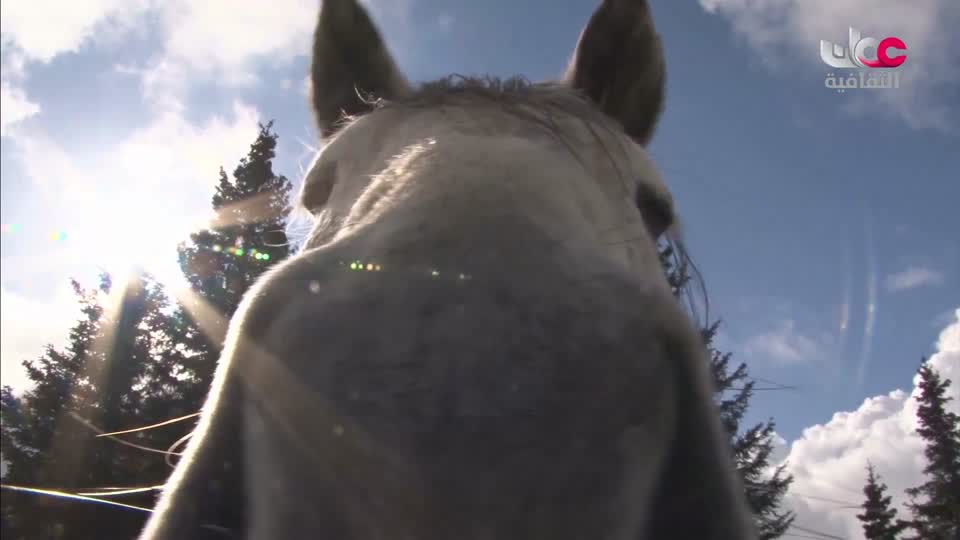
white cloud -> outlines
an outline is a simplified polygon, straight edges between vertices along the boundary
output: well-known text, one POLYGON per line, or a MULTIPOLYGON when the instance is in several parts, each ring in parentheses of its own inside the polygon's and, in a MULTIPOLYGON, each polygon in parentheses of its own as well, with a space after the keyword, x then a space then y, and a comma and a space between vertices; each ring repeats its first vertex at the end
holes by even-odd
MULTIPOLYGON (((134 177, 138 189, 144 189, 144 184, 166 188, 172 182, 187 189, 194 188, 209 190, 211 178, 215 178, 218 169, 221 165, 230 170, 248 150, 256 135, 259 112, 253 107, 235 100, 230 117, 214 116, 198 127, 176 112, 163 112, 149 125, 124 138, 112 155, 111 162, 102 164, 111 169, 109 177, 115 182, 127 184, 134 177)), ((167 196, 180 197, 175 192, 167 196)), ((102 176, 99 182, 104 183, 102 176)))
POLYGON ((161 112, 145 127, 120 136, 114 146, 103 149, 100 155, 111 158, 93 161, 85 160, 81 164, 50 138, 42 134, 24 134, 16 140, 16 154, 32 184, 55 198, 49 202, 64 206, 49 209, 52 215, 80 206, 76 202, 108 194, 137 194, 144 202, 176 208, 186 196, 183 192, 200 192, 204 203, 211 192, 211 186, 221 165, 230 170, 246 152, 256 135, 260 115, 254 107, 235 101, 230 117, 214 116, 201 125, 192 124, 176 111, 161 112))
MULTIPOLYGON (((807 427, 800 438, 792 443, 787 459, 795 480, 786 498, 787 505, 798 513, 797 524, 846 538, 861 539, 863 534, 856 516, 858 508, 846 508, 844 502, 855 507, 862 502, 862 486, 865 480, 867 460, 873 463, 889 488, 888 493, 899 506, 905 502, 904 490, 922 482, 923 443, 915 431, 917 425, 916 414, 919 376, 914 376, 914 390, 909 394, 901 390, 866 399, 857 410, 850 412, 837 412, 828 423, 807 427)), ((947 407, 954 412, 960 413, 960 307, 951 324, 942 331, 936 344, 937 352, 928 360, 942 377, 953 381, 948 393, 953 399, 947 407)), ((901 505, 899 517, 909 517, 901 505)))
POLYGON ((70 198, 75 192, 92 183, 90 179, 74 165, 72 158, 54 142, 43 135, 29 134, 21 134, 15 141, 15 155, 22 164, 24 172, 40 195, 48 197, 70 198))
POLYGON ((944 281, 944 274, 926 267, 912 266, 900 272, 888 276, 886 280, 887 289, 892 292, 897 292, 911 289, 923 286, 941 285, 944 281))
POLYGON ((841 2, 830 0, 699 0, 706 11, 724 16, 768 66, 775 69, 796 69, 797 65, 829 71, 819 58, 819 41, 823 39, 843 43, 849 26, 855 26, 869 36, 880 38, 892 35, 902 38, 908 47, 908 59, 902 69, 901 87, 897 90, 844 96, 850 112, 864 114, 881 114, 897 117, 913 128, 929 128, 947 131, 955 130, 958 112, 952 99, 955 86, 960 80, 960 67, 955 60, 955 52, 960 46, 960 34, 954 31, 960 19, 960 12, 954 0, 917 0, 909 2, 898 0, 852 0, 841 2))
POLYGON ((7 136, 8 130, 20 122, 40 112, 40 108, 37 104, 30 101, 21 89, 14 87, 5 80, 0 83, 0 136, 7 136))
POLYGON ((202 2, 183 0, 165 5, 162 10, 163 24, 166 30, 165 55, 168 59, 184 63, 196 73, 207 73, 243 82, 254 76, 246 68, 251 60, 268 57, 285 61, 307 53, 318 7, 316 0, 260 0, 244 2, 242 8, 233 0, 209 0, 202 2))
POLYGON ((28 60, 47 62, 59 55, 80 50, 86 44, 96 42, 116 44, 127 32, 155 30, 160 40, 159 49, 145 65, 127 70, 141 75, 146 93, 156 96, 183 89, 189 80, 211 80, 228 85, 247 85, 256 81, 255 64, 258 59, 276 65, 306 54, 318 7, 317 0, 245 0, 240 6, 233 0, 207 0, 199 3, 189 0, 90 0, 82 2, 62 2, 58 0, 7 0, 2 3, 2 39, 5 49, 20 51, 28 60))
POLYGON ((50 344, 61 346, 67 337, 69 329, 81 316, 79 305, 67 281, 63 280, 52 299, 39 301, 11 292, 5 287, 0 287, 0 350, 0 379, 3 385, 10 385, 18 392, 27 389, 30 384, 21 365, 22 361, 35 359, 42 355, 45 345, 50 344))
POLYGON ((26 56, 14 47, 0 46, 0 63, 2 76, 4 81, 20 81, 24 78, 25 72, 26 56))
MULTIPOLYGON (((4 55, 19 54, 29 61, 48 62, 59 55, 79 51, 88 43, 119 47, 130 32, 148 33, 157 38, 155 47, 147 60, 118 68, 120 72, 136 75, 141 79, 144 95, 164 110, 182 110, 187 88, 198 82, 210 82, 223 86, 247 86, 258 83, 257 69, 265 65, 282 66, 309 54, 311 37, 319 5, 318 0, 245 0, 239 4, 234 0, 89 0, 81 2, 62 2, 55 0, 7 0, 2 3, 2 37, 4 55)), ((394 46, 409 34, 412 0, 371 1, 362 0, 394 46)), ((440 24, 448 23, 449 19, 441 17, 440 24)))
POLYGON ((781 364, 792 364, 806 362, 810 362, 819 358, 822 352, 816 341, 800 332, 796 327, 795 321, 791 319, 781 320, 777 326, 767 332, 755 335, 747 339, 743 345, 744 354, 752 358, 768 360, 781 364))
POLYGON ((104 29, 97 26, 107 22, 124 23, 131 22, 130 16, 143 10, 146 6, 146 1, 130 0, 90 0, 71 2, 63 2, 59 0, 6 0, 0 4, 0 33, 4 44, 15 44, 29 59, 47 62, 59 54, 76 51, 88 40, 104 29))
POLYGON ((0 137, 13 135, 12 128, 21 122, 41 112, 41 107, 29 99, 22 87, 25 76, 26 57, 22 52, 10 47, 0 46, 0 137))
POLYGON ((189 79, 187 69, 181 64, 161 58, 156 60, 148 67, 142 67, 135 65, 119 65, 114 68, 117 73, 132 75, 139 78, 143 97, 153 104, 157 110, 171 112, 185 110, 184 97, 189 86, 189 79))
POLYGON ((772 442, 773 444, 771 453, 769 457, 769 463, 782 463, 787 457, 789 450, 788 442, 779 433, 774 432, 772 436, 772 442))
MULTIPOLYGON (((290 63, 296 58, 308 55, 319 6, 318 0, 246 0, 239 9, 235 0, 175 0, 167 2, 157 2, 155 8, 159 10, 164 43, 161 54, 144 69, 144 83, 148 93, 163 94, 182 87, 186 80, 214 80, 219 84, 231 86, 247 86, 258 82, 256 71, 258 64, 267 63, 273 67, 290 63)), ((409 29, 411 0, 372 1, 361 0, 381 26, 389 42, 392 34, 409 29)))

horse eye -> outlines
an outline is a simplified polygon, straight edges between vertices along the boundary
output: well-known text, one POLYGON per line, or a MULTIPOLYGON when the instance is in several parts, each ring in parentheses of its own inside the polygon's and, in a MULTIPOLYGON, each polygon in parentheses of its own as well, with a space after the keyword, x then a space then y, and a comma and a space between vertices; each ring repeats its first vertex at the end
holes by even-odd
POLYGON ((641 214, 641 217, 648 231, 654 239, 658 238, 673 224, 674 218, 672 206, 669 201, 663 199, 655 195, 642 187, 637 191, 636 198, 636 205, 641 214))

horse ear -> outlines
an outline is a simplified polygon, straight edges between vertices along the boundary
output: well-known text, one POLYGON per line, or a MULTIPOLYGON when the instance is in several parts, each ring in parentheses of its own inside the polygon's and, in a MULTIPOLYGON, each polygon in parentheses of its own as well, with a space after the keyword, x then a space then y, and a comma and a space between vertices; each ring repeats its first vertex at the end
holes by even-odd
POLYGON ((314 36, 311 70, 311 100, 322 137, 331 134, 344 114, 353 115, 368 111, 371 107, 363 98, 369 96, 387 99, 395 99, 409 93, 409 85, 395 63, 366 10, 358 4, 357 0, 323 0, 314 36))
POLYGON ((566 83, 586 94, 608 115, 620 121, 627 133, 642 145, 649 142, 663 107, 665 78, 665 65, 661 42, 655 28, 647 2, 642 0, 605 0, 594 13, 581 34, 571 62, 564 77, 566 83))

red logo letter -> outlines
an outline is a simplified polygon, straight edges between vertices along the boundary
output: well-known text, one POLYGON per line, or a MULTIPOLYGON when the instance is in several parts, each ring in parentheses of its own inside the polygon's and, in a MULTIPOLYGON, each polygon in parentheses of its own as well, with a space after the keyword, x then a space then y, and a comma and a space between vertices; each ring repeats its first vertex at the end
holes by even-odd
POLYGON ((898 38, 894 37, 887 37, 881 41, 877 47, 877 59, 887 67, 897 67, 904 63, 907 57, 905 53, 895 57, 890 57, 887 52, 889 48, 894 48, 906 51, 906 47, 904 42, 898 38))

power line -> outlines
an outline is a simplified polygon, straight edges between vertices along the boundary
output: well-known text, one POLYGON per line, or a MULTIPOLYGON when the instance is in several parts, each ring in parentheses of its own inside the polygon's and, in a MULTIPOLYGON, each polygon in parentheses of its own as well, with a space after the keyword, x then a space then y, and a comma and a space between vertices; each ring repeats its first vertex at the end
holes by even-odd
MULTIPOLYGON (((850 501, 835 499, 802 493, 789 489, 788 489, 785 494, 795 496, 802 498, 816 500, 841 505, 845 508, 860 508, 861 504, 850 501)), ((773 491, 780 489, 778 486, 770 486, 762 483, 754 482, 745 482, 751 489, 773 491)))
POLYGON ((791 525, 790 527, 798 530, 804 532, 815 535, 818 535, 814 538, 837 540, 847 540, 846 538, 828 533, 826 533, 805 527, 797 525, 791 525))
POLYGON ((860 508, 860 504, 848 501, 845 501, 818 496, 804 494, 791 491, 788 491, 788 493, 804 498, 837 504, 847 507, 860 508))
POLYGON ((769 379, 754 376, 750 375, 749 378, 755 381, 765 383, 781 389, 785 389, 798 390, 799 388, 798 386, 785 384, 769 379))

